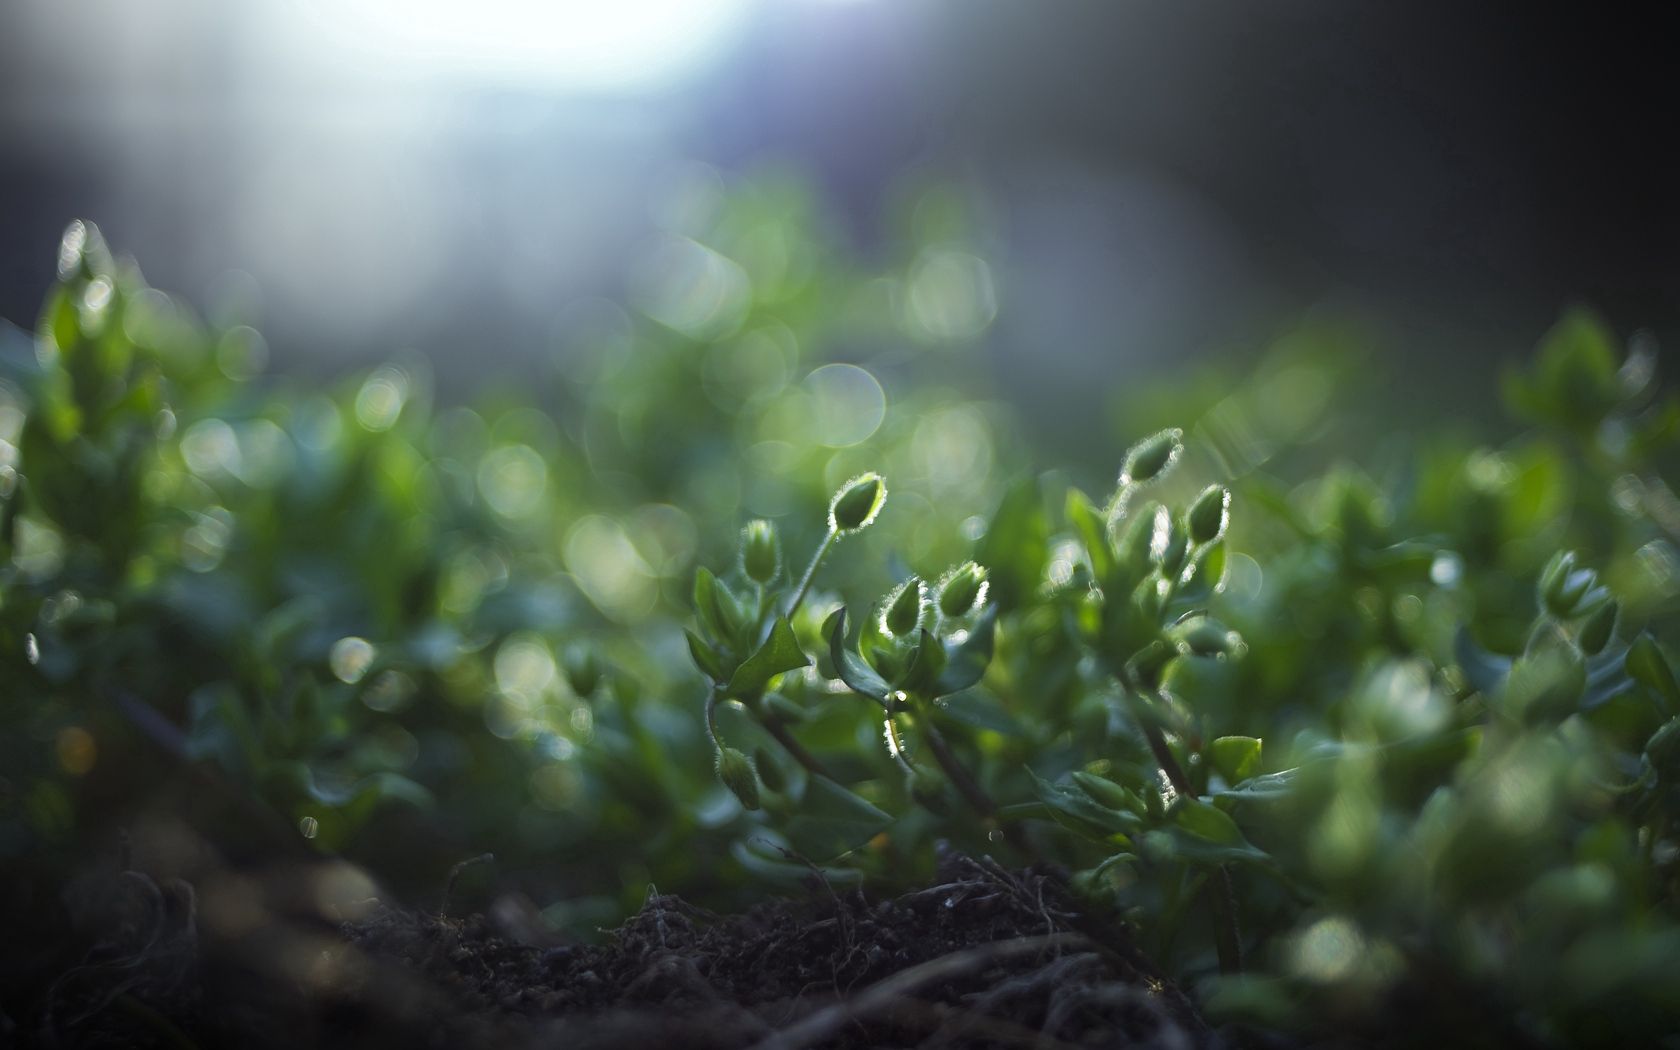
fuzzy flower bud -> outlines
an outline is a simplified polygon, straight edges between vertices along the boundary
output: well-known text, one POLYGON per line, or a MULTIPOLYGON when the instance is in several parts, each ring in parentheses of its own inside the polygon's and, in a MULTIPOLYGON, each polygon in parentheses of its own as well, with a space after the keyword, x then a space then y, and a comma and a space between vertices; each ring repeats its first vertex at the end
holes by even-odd
POLYGON ((988 588, 987 569, 972 561, 967 561, 947 572, 939 583, 937 601, 940 614, 949 619, 955 619, 968 614, 984 604, 988 588))
POLYGON ((774 525, 768 521, 760 519, 749 522, 742 530, 740 544, 740 555, 742 569, 746 576, 760 584, 767 584, 776 578, 781 569, 782 556, 779 540, 774 525))
POLYGON ((1131 447, 1127 454, 1119 480, 1122 486, 1147 482, 1160 476, 1172 468, 1183 448, 1183 431, 1177 428, 1169 428, 1144 439, 1131 447))
POLYGON ((1228 523, 1231 493, 1223 485, 1212 485, 1203 491, 1187 512, 1187 522, 1191 540, 1197 544, 1211 543, 1223 535, 1228 523))
POLYGON ((872 523, 883 506, 886 496, 884 481, 878 473, 870 472, 858 476, 845 484, 834 496, 829 513, 829 523, 831 530, 837 533, 857 532, 872 523))
POLYGON ((882 632, 892 637, 906 637, 914 634, 923 623, 923 610, 927 593, 926 583, 913 575, 889 594, 883 605, 880 621, 882 632))
POLYGON ((716 767, 720 780, 737 798, 743 807, 749 810, 757 810, 760 806, 758 779, 752 763, 744 753, 735 748, 724 746, 717 752, 716 767))

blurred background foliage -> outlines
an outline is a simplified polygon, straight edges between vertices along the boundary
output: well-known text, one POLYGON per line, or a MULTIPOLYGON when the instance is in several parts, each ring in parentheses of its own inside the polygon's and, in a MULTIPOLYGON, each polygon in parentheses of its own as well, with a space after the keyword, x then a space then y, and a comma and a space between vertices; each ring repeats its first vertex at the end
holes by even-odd
POLYGON ((1401 1015, 1446 1042, 1653 1044, 1679 1012, 1680 698, 1671 669, 1680 586, 1675 436, 1673 197, 1650 140, 1675 110, 1663 35, 1620 11, 1529 12, 1519 28, 1490 9, 1333 4, 1023 4, 985 0, 484 0, 16 2, 0 10, 0 779, 0 869, 22 885, 5 903, 19 926, 59 916, 64 879, 115 859, 201 887, 206 925, 249 923, 252 873, 344 857, 407 902, 489 910, 498 931, 540 942, 593 937, 659 890, 724 910, 800 886, 816 865, 834 885, 925 883, 939 846, 1065 865, 1095 913, 1116 915, 1215 1018, 1340 1032, 1401 1015), (808 777, 749 710, 722 704, 718 730, 753 758, 763 810, 747 811, 719 781, 703 718, 708 689, 683 637, 701 567, 746 594, 735 547, 746 520, 775 521, 790 572, 820 543, 835 488, 879 470, 890 493, 878 523, 834 546, 791 629, 813 664, 753 694, 835 778, 808 777), (997 625, 984 678, 906 717, 907 738, 934 724, 1000 811, 978 820, 946 782, 904 777, 873 710, 844 687, 822 624, 842 604, 866 631, 889 589, 972 558, 986 566, 991 610, 942 639, 997 625), (1146 496, 1180 510, 1214 482, 1232 489, 1221 594, 1198 596, 1230 633, 1108 615, 1103 528, 1090 527, 1134 441, 1182 427, 1183 456, 1146 496), (1190 791, 1162 790, 1118 636, 1157 634, 1158 708, 1190 791), (1221 973, 1221 921, 1208 890, 1230 879, 1246 973, 1221 973))
MULTIPOLYGON (((462 398, 439 388, 424 357, 405 356, 325 386, 267 374, 260 331, 210 323, 155 289, 86 222, 70 225, 36 333, 7 343, 0 389, 0 854, 11 871, 65 872, 129 832, 150 866, 194 871, 165 828, 182 819, 228 864, 313 852, 345 856, 410 900, 433 901, 459 860, 494 853, 494 896, 524 902, 526 934, 583 937, 639 905, 652 885, 717 907, 739 906, 822 865, 832 879, 911 883, 931 873, 936 843, 1007 852, 995 830, 905 783, 881 739, 881 724, 818 664, 775 685, 798 736, 850 791, 816 799, 797 768, 759 770, 786 785, 751 813, 717 781, 702 715, 705 691, 682 636, 697 567, 731 571, 743 521, 770 517, 795 568, 824 535, 830 493, 865 469, 886 475, 890 496, 878 524, 837 546, 793 628, 807 653, 824 654, 820 622, 843 601, 858 611, 912 572, 928 580, 969 556, 987 565, 1000 626, 986 679, 939 707, 965 760, 1042 853, 1077 869, 1092 900, 1133 920, 1148 952, 1200 986, 1216 1015, 1282 1024, 1350 1018, 1391 993, 1435 1004, 1486 984, 1488 995, 1439 1022, 1491 1026, 1512 1008, 1546 1038, 1648 1035, 1675 1006, 1676 689, 1661 647, 1680 608, 1680 504, 1670 486, 1680 406, 1661 384, 1648 337, 1624 340, 1591 312, 1568 311, 1462 433, 1409 431, 1391 369, 1360 322, 1317 315, 1279 336, 1256 363, 1201 364, 1170 381, 1114 381, 1109 414, 1079 420, 1086 445, 1052 471, 969 348, 996 314, 983 205, 948 185, 907 189, 892 252, 866 265, 837 247, 820 206, 796 178, 775 172, 725 185, 705 179, 620 307, 600 301, 570 319, 546 382, 462 398), (1240 660, 1184 652, 1161 680, 1186 719, 1172 741, 1206 799, 1161 811, 1141 741, 1080 623, 1094 555, 1066 507, 1072 487, 1105 495, 1132 439, 1170 424, 1185 429, 1185 454, 1150 496, 1180 506, 1213 481, 1234 491, 1220 617, 1245 639, 1240 660), (1196 887, 1218 865, 1232 864, 1251 972, 1219 977, 1196 887), (1172 842, 1093 829, 1074 773, 1118 781, 1145 821, 1178 820, 1172 842), (1587 615, 1615 596, 1615 638, 1585 642, 1587 615), (1184 808, 1223 815, 1186 832, 1184 808), (1581 592, 1549 599, 1547 571, 1581 592), (1261 740, 1236 758, 1215 739, 1261 740)), ((750 724, 724 711, 724 734, 752 745, 750 724)))

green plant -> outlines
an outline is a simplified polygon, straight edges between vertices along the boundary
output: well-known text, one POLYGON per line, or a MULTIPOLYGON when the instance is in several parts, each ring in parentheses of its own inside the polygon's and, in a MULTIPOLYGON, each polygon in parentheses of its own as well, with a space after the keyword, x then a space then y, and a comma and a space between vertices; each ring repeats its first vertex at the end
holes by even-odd
POLYGON ((1204 382, 1133 383, 1126 433, 1180 423, 1125 450, 1098 442, 1064 471, 1030 474, 1023 430, 963 359, 954 329, 903 305, 930 257, 978 251, 944 193, 916 208, 915 236, 877 273, 845 265, 801 195, 775 180, 722 201, 711 225, 674 232, 737 280, 723 312, 693 317, 655 290, 597 352, 566 351, 544 393, 438 404, 424 362, 400 359, 319 390, 260 375, 261 336, 238 323, 214 328, 150 287, 84 223, 67 235, 60 277, 32 338, 0 340, 0 859, 48 884, 145 814, 180 808, 220 844, 342 852, 419 896, 465 856, 491 851, 559 929, 585 932, 642 903, 648 884, 727 907, 822 870, 831 881, 926 882, 938 844, 1068 868, 1093 922, 1118 929, 1224 1018, 1330 1035, 1404 1014, 1418 1031, 1448 1040, 1651 1043, 1680 1005, 1671 959, 1680 953, 1680 695, 1671 663, 1680 593, 1680 504, 1671 485, 1680 412, 1644 342, 1624 354, 1601 320, 1571 311, 1506 389, 1523 429, 1361 441, 1381 409, 1360 398, 1343 334, 1291 333, 1253 369, 1211 368, 1204 382), (829 362, 832 346, 876 346, 867 360, 829 362), (1112 496, 1085 496, 1118 465, 1112 496))
MULTIPOLYGON (((1175 468, 1188 457, 1183 432, 1167 429, 1131 447, 1112 496, 1099 505, 1069 485, 1058 530, 1038 482, 1005 497, 981 544, 1011 587, 1005 605, 983 601, 969 562, 935 592, 908 574, 849 638, 843 603, 823 621, 820 672, 870 703, 904 788, 891 794, 879 765, 854 766, 846 787, 904 813, 894 829, 976 843, 1006 842, 1020 857, 1070 860, 1091 909, 1126 920, 1153 955, 1196 977, 1216 1012, 1266 1023, 1360 1025, 1401 996, 1429 1001, 1442 1035, 1574 1040, 1655 1036, 1680 994, 1663 960, 1679 945, 1675 813, 1680 687, 1650 630, 1673 611, 1672 579, 1656 602, 1649 577, 1620 592, 1571 549, 1543 556, 1530 506, 1546 507, 1566 459, 1548 444, 1432 461, 1398 505, 1361 471, 1336 469, 1316 485, 1317 519, 1304 518, 1261 477, 1190 485, 1170 510, 1175 468), (1234 488, 1247 488, 1262 517, 1246 551, 1229 536, 1234 488), (1510 547, 1487 548, 1489 534, 1510 536, 1530 585, 1528 602, 1506 598, 1510 547), (1441 516, 1431 493, 1464 469, 1479 493, 1441 516), (1542 486, 1486 465, 1527 455, 1542 486), (1482 647, 1479 631, 1521 640, 1512 656, 1482 647), (967 580, 947 610, 939 600, 954 580, 967 580), (1236 597, 1223 593, 1234 571, 1248 576, 1236 597)), ((1652 387, 1637 357, 1629 366, 1639 380, 1579 406, 1561 379, 1560 338, 1601 364, 1602 348, 1570 318, 1542 355, 1538 380, 1570 441, 1588 440, 1584 462, 1623 489, 1657 450, 1673 401, 1648 408, 1652 387)), ((818 705, 798 633, 789 628, 781 689, 818 705)), ((814 777, 830 779, 831 757, 816 758, 796 739, 784 742, 814 777)), ((1658 529, 1623 497, 1615 532, 1658 529)), ((861 821, 853 848, 882 829, 861 821)))

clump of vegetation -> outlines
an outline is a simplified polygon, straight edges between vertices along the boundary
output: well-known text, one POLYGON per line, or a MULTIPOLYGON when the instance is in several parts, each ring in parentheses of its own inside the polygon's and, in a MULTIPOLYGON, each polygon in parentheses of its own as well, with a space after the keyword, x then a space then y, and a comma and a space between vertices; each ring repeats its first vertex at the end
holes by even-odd
POLYGON ((921 241, 885 275, 856 273, 827 254, 807 204, 772 185, 744 193, 686 244, 740 270, 728 311, 692 318, 651 303, 633 342, 569 358, 545 412, 518 398, 436 407, 422 364, 387 364, 328 396, 262 380, 260 335, 243 326, 213 331, 113 257, 91 225, 72 225, 30 358, 6 358, 0 401, 0 860, 49 883, 165 797, 231 840, 346 854, 399 885, 435 886, 462 857, 489 851, 546 906, 544 922, 575 932, 636 909, 650 886, 723 907, 809 877, 910 888, 935 873, 938 848, 1066 869, 1087 913, 1189 988, 1209 1017, 1299 1033, 1380 1031, 1549 1042, 1654 1042, 1680 1008, 1680 692, 1669 656, 1680 585, 1680 506, 1669 484, 1680 404, 1661 390, 1648 346, 1623 354, 1598 318, 1568 313, 1505 392, 1527 428, 1495 446, 1441 435, 1349 460, 1323 454, 1337 423, 1340 355, 1310 333, 1285 340, 1252 377, 1150 393, 1152 418, 1118 420, 1128 433, 1179 424, 1060 472, 1036 473, 1008 414, 973 388, 940 384, 962 339, 879 291, 906 290, 968 235, 948 197, 918 211, 921 241), (884 349, 859 363, 824 363, 815 349, 864 332, 884 349), (1114 478, 1094 499, 1078 483, 1114 478))

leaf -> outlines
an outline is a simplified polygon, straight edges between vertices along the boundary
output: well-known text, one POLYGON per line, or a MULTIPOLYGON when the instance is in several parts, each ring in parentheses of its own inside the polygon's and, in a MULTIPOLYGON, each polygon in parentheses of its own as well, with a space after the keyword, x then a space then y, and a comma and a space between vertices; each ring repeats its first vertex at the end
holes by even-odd
POLYGON ((816 861, 830 860, 863 845, 893 822, 893 817, 855 793, 825 777, 811 776, 798 810, 787 822, 785 832, 792 848, 816 861))
POLYGON ((724 676, 718 657, 714 650, 691 630, 685 628, 684 632, 691 657, 698 668, 715 682, 721 681, 724 676))
POLYGON ((811 660, 803 651, 791 626, 784 616, 777 616, 769 636, 757 650, 735 671, 726 688, 726 695, 737 698, 750 698, 760 693, 772 678, 785 672, 809 666, 811 660))
POLYGON ((1029 769, 1038 797, 1050 811, 1052 816, 1059 823, 1082 836, 1113 844, 1117 839, 1129 839, 1141 826, 1141 820, 1135 813, 1112 809, 1095 801, 1085 792, 1070 786, 1055 784, 1045 780, 1029 769))
POLYGON ((1071 776, 1075 783, 1092 799, 1107 808, 1141 814, 1147 810, 1143 800, 1137 793, 1105 777, 1085 771, 1074 771, 1071 776))
POLYGON ((980 681, 990 663, 994 651, 995 633, 998 606, 994 604, 987 607, 974 627, 960 644, 946 647, 946 664, 937 681, 934 696, 948 696, 970 688, 980 681))
POLYGON ((717 592, 718 583, 711 571, 702 565, 696 572, 692 598, 694 607, 702 628, 711 638, 723 640, 728 638, 727 626, 722 613, 717 592))
POLYGON ((1102 515, 1082 490, 1070 486, 1065 503, 1065 515, 1087 552, 1095 579, 1107 578, 1112 557, 1109 547, 1106 524, 1102 515))
POLYGON ((1255 776, 1222 791, 1214 792, 1213 797, 1243 800, 1268 800, 1286 797, 1292 792, 1295 780, 1300 776, 1300 768, 1295 768, 1255 776))
POLYGON ((970 689, 939 699, 936 703, 940 710, 954 720, 972 727, 987 730, 1014 737, 1023 737, 1027 735, 1026 729, 995 697, 979 690, 970 689))
POLYGON ((829 616, 821 629, 829 642, 830 655, 836 671, 843 682, 856 692, 885 704, 892 687, 857 654, 846 647, 845 640, 846 610, 842 606, 829 616))
POLYGON ((943 695, 938 678, 947 665, 948 658, 946 648, 931 632, 924 628, 913 651, 910 664, 896 684, 905 692, 925 696, 938 696, 943 695))
MULTIPOLYGON (((773 882, 801 884, 812 877, 813 867, 782 856, 772 858, 768 853, 775 846, 762 838, 757 838, 749 842, 737 841, 730 846, 731 855, 751 874, 773 882)), ((824 879, 835 885, 859 883, 863 878, 863 872, 852 868, 818 867, 824 879)))
POLYGON ((1228 784, 1237 784, 1258 774, 1260 770, 1262 743, 1258 738, 1243 736, 1225 736, 1214 739, 1209 746, 1208 757, 1213 766, 1228 784))
POLYGON ((1485 693, 1493 693, 1501 688, 1512 667, 1512 659, 1485 650, 1475 642, 1467 627, 1460 627, 1455 637, 1454 655, 1467 683, 1474 690, 1485 693))
POLYGON ((1656 694, 1661 708, 1665 714, 1673 715, 1680 710, 1680 686, 1671 667, 1655 641, 1647 632, 1635 639, 1626 655, 1625 666, 1629 675, 1656 694))
POLYGON ((1048 559, 1049 524, 1036 476, 1029 476, 1012 485, 1001 501, 979 545, 975 560, 990 568, 991 598, 1006 608, 1013 608, 1031 596, 1041 582, 1048 559))
POLYGON ((1226 813, 1201 799, 1190 796, 1181 796, 1173 812, 1173 844, 1175 852, 1185 859, 1209 863, 1245 862, 1262 863, 1269 861, 1269 855, 1249 844, 1234 820, 1226 813))

